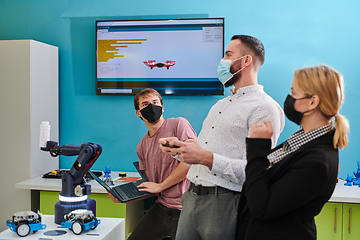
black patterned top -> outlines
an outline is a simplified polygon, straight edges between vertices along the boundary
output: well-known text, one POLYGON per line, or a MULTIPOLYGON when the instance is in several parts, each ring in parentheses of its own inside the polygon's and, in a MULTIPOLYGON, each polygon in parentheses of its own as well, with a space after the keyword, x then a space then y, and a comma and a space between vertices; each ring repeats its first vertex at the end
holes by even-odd
POLYGON ((269 167, 270 168, 275 164, 282 160, 285 157, 291 153, 296 151, 297 150, 303 145, 327 133, 331 130, 333 129, 332 123, 318 128, 305 133, 303 129, 302 128, 298 131, 291 135, 289 139, 283 143, 283 147, 271 153, 267 156, 268 159, 270 164, 269 167))

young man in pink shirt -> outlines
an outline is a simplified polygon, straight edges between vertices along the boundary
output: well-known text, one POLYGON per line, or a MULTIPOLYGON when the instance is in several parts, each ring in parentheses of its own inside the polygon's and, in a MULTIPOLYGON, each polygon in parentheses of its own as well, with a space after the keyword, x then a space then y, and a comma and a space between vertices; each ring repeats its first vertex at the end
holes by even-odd
MULTIPOLYGON (((181 117, 175 118, 164 119, 163 114, 164 110, 163 105, 163 101, 159 93, 153 89, 144 89, 135 96, 134 101, 137 116, 143 120, 148 129, 148 131, 137 146, 137 152, 140 169, 145 171, 150 180, 139 185, 140 191, 145 191, 157 194, 157 199, 154 205, 141 219, 127 240, 160 240, 169 235, 174 240, 178 223, 180 212, 182 208, 181 201, 182 194, 189 188, 189 181, 186 177, 189 166, 162 152, 159 147, 158 139, 170 136, 176 137, 182 141, 190 138, 196 140, 196 134, 190 124, 186 119, 181 117)), ((108 196, 115 202, 120 202, 111 195, 108 196)))

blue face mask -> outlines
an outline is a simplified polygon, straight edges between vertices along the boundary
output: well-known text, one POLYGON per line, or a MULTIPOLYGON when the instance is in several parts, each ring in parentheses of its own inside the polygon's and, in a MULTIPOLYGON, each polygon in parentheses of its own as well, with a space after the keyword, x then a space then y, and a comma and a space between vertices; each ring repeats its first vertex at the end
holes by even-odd
POLYGON ((231 63, 246 57, 244 56, 237 59, 233 60, 231 60, 221 59, 221 60, 218 66, 217 72, 218 78, 224 86, 232 77, 245 68, 245 67, 242 68, 233 74, 230 71, 231 63))

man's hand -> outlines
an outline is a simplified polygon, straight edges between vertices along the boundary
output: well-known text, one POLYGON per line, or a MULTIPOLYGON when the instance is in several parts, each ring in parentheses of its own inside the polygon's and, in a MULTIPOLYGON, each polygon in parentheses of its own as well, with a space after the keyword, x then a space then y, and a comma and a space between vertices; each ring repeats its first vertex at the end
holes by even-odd
POLYGON ((263 121, 257 123, 251 124, 250 137, 251 138, 255 138, 270 139, 273 134, 273 129, 270 121, 263 121))
POLYGON ((160 147, 161 151, 162 151, 167 154, 172 155, 174 155, 175 154, 171 154, 171 148, 174 147, 178 147, 177 145, 169 144, 172 142, 181 142, 177 139, 179 138, 173 137, 169 137, 167 138, 161 138, 159 139, 160 147))
POLYGON ((106 196, 112 200, 110 201, 113 201, 115 203, 120 203, 120 201, 109 192, 107 190, 108 196, 106 196))
POLYGON ((144 191, 152 193, 159 193, 164 190, 161 185, 162 184, 160 184, 153 182, 145 182, 141 183, 138 187, 139 191, 144 191))
POLYGON ((207 166, 210 170, 212 167, 213 157, 212 153, 201 148, 197 140, 193 139, 188 139, 183 142, 174 137, 169 138, 160 138, 159 141, 160 145, 160 149, 165 153, 172 155, 177 155, 184 163, 191 164, 201 164, 207 166))

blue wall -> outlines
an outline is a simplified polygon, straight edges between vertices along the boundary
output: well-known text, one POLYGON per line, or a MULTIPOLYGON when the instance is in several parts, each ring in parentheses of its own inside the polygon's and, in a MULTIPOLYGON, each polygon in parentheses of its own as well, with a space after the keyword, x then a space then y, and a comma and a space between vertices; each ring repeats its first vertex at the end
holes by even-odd
MULTIPOLYGON (((189 0, 160 2, 140 0, 136 1, 106 0, 0 0, 0 40, 23 39, 32 39, 54 45, 59 47, 60 125, 60 144, 80 144, 89 141, 102 145, 104 152, 92 168, 102 170, 107 166, 113 170, 134 171, 131 163, 137 159, 135 151, 136 145, 147 130, 141 120, 136 117, 132 102, 133 96, 95 96, 95 20, 124 19, 184 18, 193 17, 225 17, 225 45, 234 34, 249 34, 257 37, 264 43, 266 51, 266 61, 259 74, 259 83, 264 85, 266 91, 281 105, 289 92, 294 69, 314 64, 325 63, 337 69, 343 73, 346 84, 346 101, 341 111, 351 122, 350 142, 347 148, 340 153, 340 178, 356 170, 359 154, 356 146, 360 145, 358 120, 360 107, 358 57, 360 50, 358 43, 360 36, 360 1, 350 0, 341 2, 325 0, 281 1, 276 0, 238 1, 189 0)), ((164 96, 165 118, 182 116, 188 119, 198 134, 200 130, 202 122, 211 106, 222 97, 216 96, 164 96)), ((278 140, 283 141, 298 128, 292 123, 287 121, 285 129, 278 140)), ((61 168, 69 168, 74 161, 74 157, 60 157, 61 168)))

